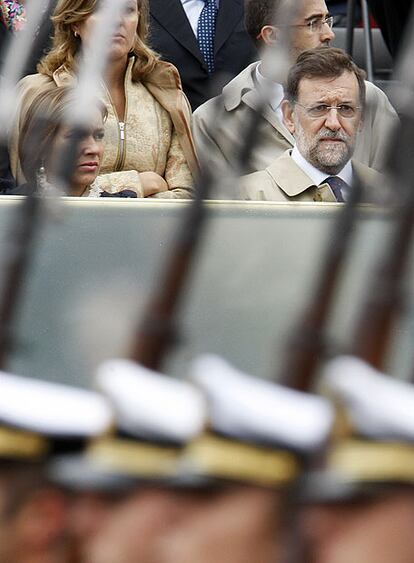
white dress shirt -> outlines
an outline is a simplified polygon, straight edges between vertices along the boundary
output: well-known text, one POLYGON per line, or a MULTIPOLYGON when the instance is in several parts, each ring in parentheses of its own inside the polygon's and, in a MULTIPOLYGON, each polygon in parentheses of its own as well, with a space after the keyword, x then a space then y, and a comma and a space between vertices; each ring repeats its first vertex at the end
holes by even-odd
POLYGON ((268 97, 270 106, 277 115, 283 125, 283 116, 282 111, 280 106, 284 98, 284 89, 282 85, 267 78, 260 72, 261 64, 258 64, 256 70, 255 77, 259 87, 268 97))
MULTIPOLYGON (((294 161, 312 180, 315 185, 318 186, 331 176, 319 170, 307 161, 298 150, 297 146, 294 146, 291 156, 294 161)), ((348 161, 342 170, 336 175, 350 186, 352 186, 353 178, 353 171, 351 161, 348 161)), ((342 193, 344 200, 347 200, 348 194, 346 193, 342 193)))
MULTIPOLYGON (((190 24, 195 36, 197 37, 197 31, 198 21, 202 10, 205 4, 205 0, 180 0, 182 4, 190 24)), ((219 6, 219 0, 216 0, 217 9, 219 6)))

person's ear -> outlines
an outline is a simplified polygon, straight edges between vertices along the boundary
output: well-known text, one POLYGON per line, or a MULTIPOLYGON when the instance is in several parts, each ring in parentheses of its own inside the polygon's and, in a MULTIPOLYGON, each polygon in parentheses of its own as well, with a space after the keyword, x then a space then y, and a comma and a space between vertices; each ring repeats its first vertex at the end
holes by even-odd
POLYGON ((295 133, 294 110, 294 105, 286 99, 282 101, 281 107, 283 118, 284 123, 287 128, 291 134, 295 133))
POLYGON ((265 25, 261 30, 257 38, 259 40, 261 40, 264 46, 271 47, 275 44, 278 38, 278 30, 276 27, 269 25, 265 25))

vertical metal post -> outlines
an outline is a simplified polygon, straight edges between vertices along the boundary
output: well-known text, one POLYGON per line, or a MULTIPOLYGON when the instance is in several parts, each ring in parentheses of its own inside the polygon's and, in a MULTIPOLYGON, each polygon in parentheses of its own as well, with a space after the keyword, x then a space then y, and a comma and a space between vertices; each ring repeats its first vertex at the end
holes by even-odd
POLYGON ((365 0, 361 0, 362 13, 364 32, 365 55, 366 63, 367 78, 370 82, 374 82, 374 64, 373 51, 372 32, 370 23, 370 19, 367 1, 365 0))
POLYGON ((351 57, 353 53, 354 26, 355 22, 355 10, 356 0, 348 0, 347 7, 347 23, 346 46, 346 51, 351 57))

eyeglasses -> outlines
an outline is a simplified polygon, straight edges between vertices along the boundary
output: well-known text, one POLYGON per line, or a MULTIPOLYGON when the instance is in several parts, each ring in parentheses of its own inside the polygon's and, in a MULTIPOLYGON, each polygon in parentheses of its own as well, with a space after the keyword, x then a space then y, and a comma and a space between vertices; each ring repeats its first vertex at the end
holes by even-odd
POLYGON ((295 101, 294 103, 305 109, 309 117, 314 118, 319 118, 326 117, 329 113, 333 109, 337 111, 340 116, 347 119, 353 118, 361 108, 352 106, 348 104, 342 104, 338 106, 331 106, 323 104, 319 104, 314 106, 305 106, 295 101))
POLYGON ((289 27, 308 27, 311 33, 320 33, 324 25, 327 25, 332 30, 334 20, 333 16, 329 16, 324 18, 315 18, 311 20, 304 24, 294 24, 289 27))
MULTIPOLYGON (((324 18, 316 18, 312 19, 306 23, 302 24, 292 24, 292 25, 272 24, 276 27, 307 27, 311 33, 321 33, 324 25, 327 25, 332 30, 334 20, 333 16, 329 16, 324 18)), ((260 32, 256 37, 258 40, 262 37, 260 32)))

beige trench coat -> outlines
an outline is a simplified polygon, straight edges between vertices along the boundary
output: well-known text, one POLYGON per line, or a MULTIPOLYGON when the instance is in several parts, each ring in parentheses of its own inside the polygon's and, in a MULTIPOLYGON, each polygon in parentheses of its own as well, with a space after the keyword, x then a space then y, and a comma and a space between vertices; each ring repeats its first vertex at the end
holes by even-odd
MULTIPOLYGON (((240 198, 246 200, 291 202, 330 202, 334 203, 337 201, 330 187, 326 182, 316 187, 311 179, 296 163, 291 157, 291 150, 286 151, 264 170, 255 172, 240 179, 240 198)), ((352 162, 353 171, 363 183, 364 187, 362 202, 366 203, 385 204, 392 199, 384 176, 378 172, 354 160, 352 162)))

